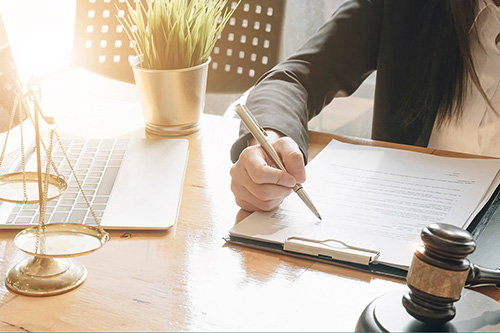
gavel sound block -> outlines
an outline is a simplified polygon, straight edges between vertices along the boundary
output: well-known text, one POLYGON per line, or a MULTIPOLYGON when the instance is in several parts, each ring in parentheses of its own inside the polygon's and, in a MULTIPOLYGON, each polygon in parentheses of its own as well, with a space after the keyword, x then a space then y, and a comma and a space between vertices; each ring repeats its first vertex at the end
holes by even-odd
POLYGON ((407 284, 408 288, 384 295, 369 304, 361 316, 355 330, 359 332, 418 331, 500 331, 500 303, 484 295, 469 289, 463 290, 464 286, 471 286, 489 284, 500 284, 500 270, 486 269, 471 263, 466 257, 475 250, 476 244, 471 235, 465 230, 446 224, 432 224, 422 230, 421 236, 424 245, 415 252, 412 263, 407 276, 407 284))

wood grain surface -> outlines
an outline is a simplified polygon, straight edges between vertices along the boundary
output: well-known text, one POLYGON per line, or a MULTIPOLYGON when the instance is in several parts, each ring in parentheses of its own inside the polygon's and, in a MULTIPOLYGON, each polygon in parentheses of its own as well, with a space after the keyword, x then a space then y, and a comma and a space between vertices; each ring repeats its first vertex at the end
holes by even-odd
MULTIPOLYGON (((205 115, 203 119, 201 131, 185 137, 189 140, 189 157, 178 221, 174 228, 166 232, 111 231, 111 240, 101 249, 91 254, 75 258, 88 268, 88 278, 82 286, 66 294, 50 297, 28 297, 11 293, 0 283, 0 331, 281 331, 353 331, 359 316, 370 301, 386 293, 404 287, 404 281, 384 277, 340 267, 228 244, 223 239, 232 225, 248 214, 238 209, 230 189, 230 146, 237 136, 239 122, 235 119, 205 115)), ((17 231, 0 231, 0 276, 4 276, 12 266, 27 256, 14 246, 13 239, 17 231)), ((104 136, 120 126, 121 120, 116 118, 117 110, 109 113, 115 118, 106 120, 106 110, 98 110, 99 123, 77 135, 104 136)), ((323 133, 311 133, 310 158, 314 157, 334 136, 323 133)), ((433 153, 422 148, 408 147, 357 139, 339 138, 356 143, 390 146, 433 153)), ((137 103, 133 102, 122 115, 136 120, 141 108, 137 103)), ((144 137, 143 125, 138 121, 136 130, 126 133, 122 137, 144 137)), ((482 288, 484 292, 498 301, 500 294, 496 288, 482 288)))

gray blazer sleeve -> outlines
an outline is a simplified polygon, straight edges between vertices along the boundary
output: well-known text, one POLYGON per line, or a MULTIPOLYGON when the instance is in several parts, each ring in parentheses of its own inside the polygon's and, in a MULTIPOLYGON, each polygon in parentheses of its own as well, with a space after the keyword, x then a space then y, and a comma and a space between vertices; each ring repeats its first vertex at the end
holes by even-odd
MULTIPOLYGON (((299 146, 307 162, 307 152, 308 140, 307 123, 323 109, 335 96, 344 96, 352 94, 369 74, 376 69, 382 17, 382 0, 353 0, 344 2, 327 22, 293 55, 262 76, 249 94, 246 104, 263 128, 272 129, 292 138, 299 146)), ((231 148, 231 158, 233 163, 237 161, 240 153, 247 145, 247 141, 251 136, 242 123, 240 129, 240 136, 231 148)))

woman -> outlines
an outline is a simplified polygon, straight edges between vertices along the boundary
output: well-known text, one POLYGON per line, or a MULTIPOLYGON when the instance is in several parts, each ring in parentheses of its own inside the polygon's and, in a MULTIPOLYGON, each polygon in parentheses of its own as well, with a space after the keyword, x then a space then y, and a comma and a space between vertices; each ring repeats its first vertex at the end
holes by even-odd
POLYGON ((261 149, 251 143, 251 137, 243 126, 238 140, 234 143, 231 153, 234 164, 231 170, 232 183, 231 187, 238 205, 247 211, 275 209, 289 193, 294 183, 305 181, 304 159, 307 160, 307 122, 316 115, 335 97, 351 95, 370 73, 377 69, 372 135, 373 139, 500 157, 500 14, 500 0, 385 0, 352 0, 344 3, 328 22, 292 56, 262 77, 251 92, 246 103, 261 124, 275 140, 274 146, 282 158, 288 173, 274 168, 261 149))

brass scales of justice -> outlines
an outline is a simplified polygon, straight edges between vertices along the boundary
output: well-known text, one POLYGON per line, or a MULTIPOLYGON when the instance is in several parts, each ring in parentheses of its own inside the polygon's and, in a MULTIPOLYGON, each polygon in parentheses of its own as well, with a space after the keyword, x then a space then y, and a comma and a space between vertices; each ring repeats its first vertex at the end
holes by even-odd
POLYGON ((14 265, 8 272, 5 279, 5 285, 12 292, 30 296, 49 296, 61 294, 77 288, 84 282, 87 276, 87 269, 72 258, 92 252, 102 247, 109 239, 109 234, 101 227, 100 222, 93 210, 59 137, 54 119, 43 114, 38 97, 39 90, 35 84, 29 85, 25 94, 20 83, 17 87, 4 144, 0 157, 0 171, 2 166, 10 132, 16 115, 19 119, 21 160, 22 170, 9 173, 0 172, 0 200, 20 204, 39 204, 39 225, 24 229, 15 236, 14 243, 17 248, 32 256, 14 265), (62 195, 68 186, 64 176, 59 173, 51 156, 55 144, 58 144, 71 171, 71 175, 78 185, 97 226, 91 226, 78 223, 46 223, 45 216, 48 201, 55 199, 62 195), (25 151, 23 135, 23 121, 29 118, 35 132, 36 171, 26 171, 25 151), (49 132, 48 147, 40 136, 40 117, 47 126, 49 132), (28 99, 33 105, 33 117, 29 108, 28 99), (42 148, 45 155, 45 165, 42 165, 42 148))

